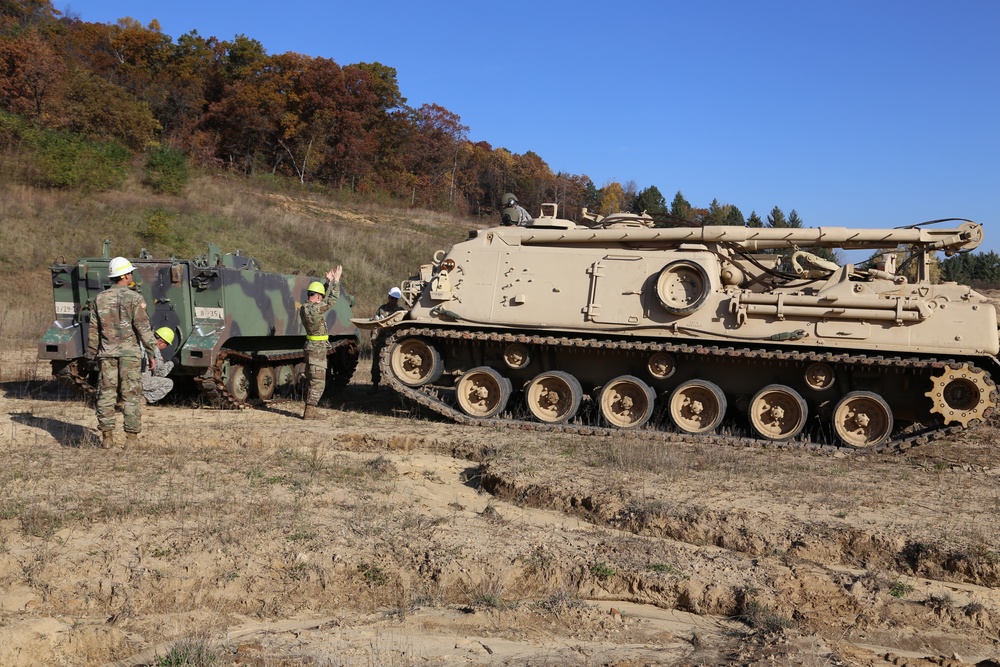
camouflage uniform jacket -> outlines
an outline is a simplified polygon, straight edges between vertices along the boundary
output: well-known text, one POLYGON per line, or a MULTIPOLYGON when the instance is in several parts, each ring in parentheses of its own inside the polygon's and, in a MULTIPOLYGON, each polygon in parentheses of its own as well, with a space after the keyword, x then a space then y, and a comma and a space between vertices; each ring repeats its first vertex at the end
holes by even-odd
POLYGON ((122 285, 114 285, 95 297, 91 310, 91 320, 88 333, 88 349, 92 356, 101 358, 112 357, 142 357, 140 342, 150 356, 158 350, 151 329, 144 299, 140 294, 122 285))
POLYGON ((521 226, 525 226, 529 223, 533 222, 533 217, 521 206, 516 204, 503 209, 501 213, 502 223, 508 226, 512 225, 521 226))
POLYGON ((156 362, 156 366, 155 371, 150 370, 147 356, 143 353, 142 374, 143 378, 158 377, 163 378, 167 377, 174 366, 174 362, 170 361, 164 361, 161 352, 157 347, 154 357, 156 362))
POLYGON ((338 281, 333 281, 327 288, 326 294, 320 302, 307 302, 302 305, 300 316, 306 335, 310 337, 323 337, 323 340, 307 340, 306 344, 307 348, 311 344, 329 344, 327 340, 328 330, 325 317, 325 313, 337 303, 340 290, 338 281))
MULTIPOLYGON (((404 307, 398 300, 394 306, 390 301, 379 306, 373 318, 380 320, 387 317, 400 310, 404 310, 404 307)), ((371 330, 370 336, 373 343, 378 339, 384 338, 385 329, 377 327, 371 330)))
POLYGON ((150 370, 148 360, 144 355, 141 378, 142 392, 148 403, 155 403, 163 399, 173 389, 174 381, 167 377, 174 366, 173 361, 164 361, 158 348, 155 355, 156 365, 155 371, 150 370))

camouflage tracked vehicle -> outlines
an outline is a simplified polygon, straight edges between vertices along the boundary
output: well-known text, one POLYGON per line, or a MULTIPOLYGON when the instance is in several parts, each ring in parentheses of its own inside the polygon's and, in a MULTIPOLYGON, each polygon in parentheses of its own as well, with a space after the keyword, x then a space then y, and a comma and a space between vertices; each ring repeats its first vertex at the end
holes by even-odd
POLYGON ((362 328, 383 327, 387 342, 380 360, 384 376, 397 392, 457 421, 586 433, 634 429, 667 431, 671 439, 783 442, 790 446, 901 447, 983 421, 997 407, 998 395, 992 377, 999 372, 997 313, 984 297, 966 285, 930 283, 929 260, 935 251, 962 252, 976 248, 982 240, 982 226, 965 220, 951 228, 851 229, 845 228, 759 229, 733 227, 655 228, 647 215, 591 216, 588 227, 558 218, 553 204, 526 227, 506 226, 475 231, 400 286, 408 309, 382 321, 355 320, 362 328), (883 251, 881 268, 839 265, 800 248, 883 251), (897 272, 893 261, 905 252, 908 257, 897 272))
MULTIPOLYGON (((312 278, 304 275, 287 275, 261 271, 257 260, 238 254, 223 253, 212 244, 207 255, 192 260, 154 259, 146 254, 131 260, 135 268, 133 279, 146 300, 152 328, 169 327, 177 333, 174 343, 162 352, 165 359, 175 361, 172 377, 189 377, 212 403, 235 408, 254 398, 269 400, 276 392, 290 393, 302 379, 304 331, 297 313, 312 278)), ((82 258, 72 265, 59 260, 51 266, 56 319, 39 343, 39 359, 51 360, 54 375, 85 393, 92 393, 96 385, 96 363, 87 356, 86 343, 90 301, 111 283, 107 277, 111 246, 107 241, 101 258, 82 258)), ((353 298, 344 294, 327 314, 331 345, 328 385, 330 392, 349 383, 357 363, 360 339, 358 330, 350 322, 353 298)))

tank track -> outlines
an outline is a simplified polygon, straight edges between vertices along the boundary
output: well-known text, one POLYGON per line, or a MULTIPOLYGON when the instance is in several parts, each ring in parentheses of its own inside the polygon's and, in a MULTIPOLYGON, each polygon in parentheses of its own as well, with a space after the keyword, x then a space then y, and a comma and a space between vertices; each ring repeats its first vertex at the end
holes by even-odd
POLYGON ((54 371, 54 376, 60 385, 70 388, 76 393, 88 400, 96 399, 97 387, 90 383, 88 379, 80 372, 79 360, 73 360, 67 364, 59 371, 54 371))
MULTIPOLYGON (((752 348, 674 344, 627 340, 608 340, 535 335, 490 331, 422 327, 399 329, 387 339, 379 361, 383 377, 398 394, 459 424, 579 435, 628 437, 675 442, 812 451, 852 455, 872 453, 896 453, 959 433, 966 428, 960 425, 946 426, 938 419, 929 427, 911 431, 879 445, 859 448, 801 440, 775 441, 751 437, 716 434, 700 435, 649 429, 629 430, 578 424, 546 424, 541 422, 507 418, 482 419, 470 416, 438 397, 432 387, 410 387, 400 382, 390 369, 389 356, 395 342, 403 338, 414 336, 429 339, 490 343, 517 343, 542 346, 563 346, 596 351, 603 350, 633 351, 646 353, 667 352, 672 354, 722 358, 750 357, 756 360, 837 363, 848 363, 863 367, 879 367, 914 370, 943 369, 953 360, 889 357, 815 352, 764 350, 752 348)), ((972 420, 971 427, 981 420, 972 420)))
MULTIPOLYGON (((251 363, 257 362, 253 354, 234 350, 225 349, 220 352, 215 363, 194 380, 202 396, 213 404, 224 409, 238 409, 246 407, 247 403, 234 396, 226 387, 222 374, 222 366, 224 361, 229 358, 242 360, 251 363)), ((354 361, 349 368, 335 373, 328 389, 334 391, 340 390, 348 384, 358 363, 358 345, 353 339, 331 341, 331 348, 327 356, 342 355, 354 361)), ((291 353, 269 357, 267 360, 278 363, 297 364, 305 360, 303 352, 297 351, 291 353)))

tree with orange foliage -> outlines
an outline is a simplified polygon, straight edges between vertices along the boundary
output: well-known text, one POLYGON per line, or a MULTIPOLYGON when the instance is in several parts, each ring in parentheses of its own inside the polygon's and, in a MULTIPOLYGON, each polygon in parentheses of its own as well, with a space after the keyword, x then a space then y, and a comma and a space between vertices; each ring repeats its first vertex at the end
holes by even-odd
POLYGON ((61 13, 54 9, 50 0, 0 0, 0 36, 17 36, 26 31, 37 30, 52 24, 61 13))
POLYGON ((0 38, 0 107, 16 114, 31 116, 41 121, 51 99, 55 97, 66 73, 66 66, 45 40, 35 31, 29 31, 13 38, 0 38))
POLYGON ((600 190, 600 200, 598 208, 598 213, 603 216, 624 211, 627 203, 624 190, 621 184, 617 182, 607 182, 600 190))
POLYGON ((225 86, 221 98, 210 106, 206 125, 219 135, 218 149, 220 157, 227 163, 250 175, 262 169, 274 169, 276 164, 274 159, 282 120, 287 104, 286 91, 292 87, 291 76, 297 69, 300 56, 288 54, 276 57, 266 56, 264 60, 255 62, 251 67, 260 66, 256 76, 236 76, 225 86))
POLYGON ((284 141, 295 140, 303 151, 303 144, 312 143, 319 151, 315 174, 333 183, 354 185, 366 178, 372 169, 375 145, 367 129, 371 122, 369 117, 377 111, 378 101, 368 73, 354 66, 341 68, 333 60, 322 58, 308 58, 288 97, 284 127, 290 129, 293 118, 299 124, 294 135, 289 131, 285 132, 284 141))

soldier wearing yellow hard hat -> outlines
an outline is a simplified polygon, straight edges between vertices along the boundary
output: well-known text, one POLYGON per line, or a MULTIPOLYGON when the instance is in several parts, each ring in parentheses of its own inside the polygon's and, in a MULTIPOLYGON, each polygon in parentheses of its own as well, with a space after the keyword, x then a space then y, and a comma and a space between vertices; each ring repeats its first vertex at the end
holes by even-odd
POLYGON ((167 327, 161 327, 155 330, 154 335, 166 343, 164 347, 172 344, 175 338, 173 330, 167 327))
POLYGON ((160 327, 153 332, 156 341, 155 360, 155 367, 144 358, 142 377, 142 390, 143 396, 148 404, 152 404, 161 400, 172 390, 174 382, 168 376, 175 364, 171 361, 164 361, 162 351, 174 343, 175 337, 173 329, 166 327, 160 327))
POLYGON ((342 266, 338 265, 326 273, 328 287, 318 281, 311 282, 307 288, 307 298, 300 311, 300 316, 306 335, 304 347, 308 387, 302 419, 323 419, 324 415, 319 411, 318 404, 325 388, 327 369, 327 355, 330 349, 329 337, 325 315, 337 302, 340 292, 339 283, 342 273, 342 266))

